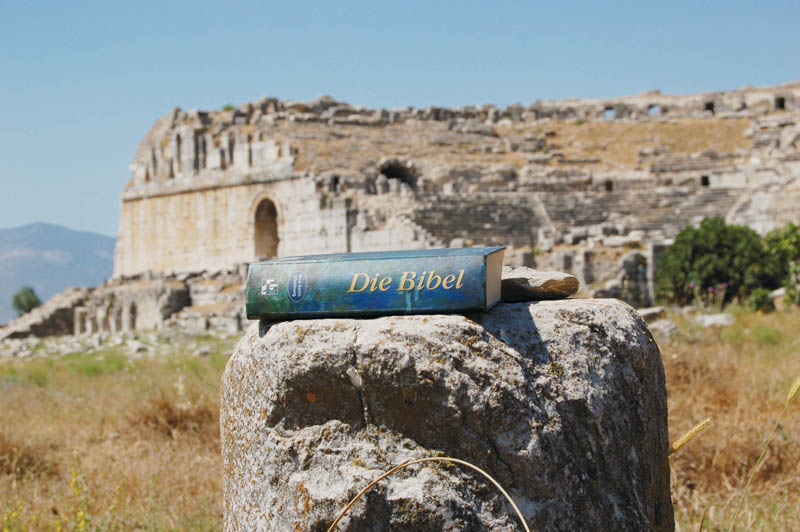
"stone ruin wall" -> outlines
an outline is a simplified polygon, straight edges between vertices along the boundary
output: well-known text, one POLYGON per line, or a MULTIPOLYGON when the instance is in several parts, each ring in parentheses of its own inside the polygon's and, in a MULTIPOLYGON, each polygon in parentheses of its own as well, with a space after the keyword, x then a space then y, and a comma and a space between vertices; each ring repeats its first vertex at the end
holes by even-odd
POLYGON ((313 242, 315 247, 340 249, 344 246, 343 225, 345 213, 343 202, 325 209, 319 209, 319 200, 315 196, 312 182, 300 179, 281 179, 255 184, 234 184, 229 186, 188 189, 170 194, 155 194, 123 201, 124 211, 115 263, 115 275, 128 275, 146 272, 221 270, 237 263, 248 262, 258 255, 255 245, 257 207, 263 201, 271 201, 275 206, 278 220, 293 220, 280 226, 281 241, 276 252, 283 255, 298 251, 300 247, 291 243, 313 242), (315 230, 321 224, 327 228, 326 234, 321 235, 315 230))
POLYGON ((507 245, 506 263, 573 272, 581 281, 583 294, 619 297, 639 306, 652 303, 653 276, 658 257, 681 228, 708 216, 724 216, 731 223, 745 223, 762 233, 788 222, 800 222, 800 82, 775 87, 679 96, 652 93, 617 99, 539 101, 527 106, 438 108, 367 109, 323 97, 311 102, 281 101, 272 97, 216 112, 175 110, 157 121, 140 144, 130 168, 133 175, 124 189, 113 279, 87 295, 58 300, 58 327, 48 329, 46 311, 0 333, 0 337, 71 330, 78 334, 170 327, 240 331, 244 321, 241 301, 242 265, 258 258, 316 253, 498 244, 507 245))
MULTIPOLYGON (((132 178, 124 190, 114 276, 131 276, 148 272, 218 270, 266 256, 489 243, 495 234, 523 253, 548 248, 585 232, 616 233, 644 230, 649 240, 666 240, 695 218, 710 215, 728 216, 764 231, 787 221, 797 220, 795 186, 788 197, 766 188, 785 185, 798 176, 797 115, 800 105, 800 84, 686 96, 666 96, 656 92, 620 99, 540 101, 528 106, 371 110, 322 97, 312 102, 291 102, 268 98, 219 112, 176 111, 158 120, 141 144, 131 166, 132 178), (653 135, 680 123, 696 126, 697 136, 735 136, 733 150, 676 153, 667 146, 642 146, 633 161, 603 155, 603 135, 621 137, 614 124, 653 125, 653 135), (601 126, 599 147, 562 140, 548 125, 601 126), (258 209, 266 205, 272 214, 258 222, 258 209), (276 247, 258 243, 265 239, 278 241, 276 247), (684 206, 690 212, 675 218, 684 206)), ((714 146, 700 138, 694 144, 714 146)))

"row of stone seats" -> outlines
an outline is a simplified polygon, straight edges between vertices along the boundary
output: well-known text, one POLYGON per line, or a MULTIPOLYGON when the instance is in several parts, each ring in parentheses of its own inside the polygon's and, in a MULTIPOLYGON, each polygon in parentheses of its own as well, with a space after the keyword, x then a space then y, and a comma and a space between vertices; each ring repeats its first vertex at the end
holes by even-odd
POLYGON ((453 194, 439 196, 425 201, 424 207, 414 211, 414 222, 444 243, 460 238, 466 239, 465 244, 502 245, 511 245, 515 247, 534 246, 538 227, 544 227, 544 222, 537 217, 531 199, 517 195, 492 194, 470 195, 453 194))
POLYGON ((607 192, 590 192, 565 194, 553 193, 542 193, 541 197, 556 228, 564 232, 576 226, 588 226, 600 224, 610 220, 613 214, 620 218, 632 230, 661 231, 668 237, 674 237, 681 228, 690 224, 698 218, 716 216, 724 216, 733 205, 738 197, 737 191, 725 188, 701 189, 685 187, 672 187, 655 190, 636 189, 607 192))
POLYGON ((493 193, 467 195, 461 194, 440 195, 426 200, 423 207, 414 212, 413 221, 444 244, 459 238, 465 239, 465 244, 535 246, 538 229, 548 227, 550 221, 562 234, 575 227, 598 225, 610 221, 620 221, 631 230, 643 230, 649 233, 658 232, 669 238, 673 237, 684 227, 703 217, 725 216, 735 203, 741 193, 738 189, 716 188, 672 187, 655 189, 651 188, 632 187, 625 190, 572 192, 568 193, 550 192, 539 192, 538 196, 548 213, 550 220, 546 220, 537 214, 534 197, 493 193))

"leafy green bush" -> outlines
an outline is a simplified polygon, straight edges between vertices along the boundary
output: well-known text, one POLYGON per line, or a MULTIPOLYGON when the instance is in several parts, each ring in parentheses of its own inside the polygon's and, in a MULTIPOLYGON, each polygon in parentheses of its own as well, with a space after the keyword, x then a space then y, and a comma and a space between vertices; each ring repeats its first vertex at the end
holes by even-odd
POLYGON ((765 268, 771 287, 775 288, 782 285, 786 282, 791 264, 795 262, 800 262, 800 227, 790 223, 782 227, 769 232, 765 238, 767 258, 765 268))
POLYGON ((21 315, 26 313, 42 304, 42 303, 31 286, 25 286, 12 296, 12 307, 17 314, 21 315))
POLYGON ((770 312, 775 310, 775 306, 770 296, 770 290, 765 288, 756 288, 751 294, 748 299, 748 306, 755 311, 770 312))
POLYGON ((117 349, 111 349, 103 353, 102 356, 90 355, 83 353, 75 353, 63 356, 63 359, 73 374, 89 377, 94 377, 119 372, 127 369, 130 365, 130 359, 117 349))
POLYGON ((753 341, 762 346, 778 345, 781 341, 781 333, 776 328, 766 324, 758 323, 753 327, 752 334, 753 341))
POLYGON ((800 305, 800 261, 790 263, 784 285, 786 290, 785 295, 787 303, 792 303, 796 305, 800 305))
POLYGON ((683 229, 676 237, 674 244, 670 246, 660 261, 656 275, 656 292, 659 299, 685 305, 698 298, 705 301, 716 298, 718 303, 725 305, 735 297, 744 297, 756 288, 763 286, 767 275, 764 270, 766 252, 758 233, 744 226, 726 225, 722 218, 705 218, 697 228, 690 226, 683 229))

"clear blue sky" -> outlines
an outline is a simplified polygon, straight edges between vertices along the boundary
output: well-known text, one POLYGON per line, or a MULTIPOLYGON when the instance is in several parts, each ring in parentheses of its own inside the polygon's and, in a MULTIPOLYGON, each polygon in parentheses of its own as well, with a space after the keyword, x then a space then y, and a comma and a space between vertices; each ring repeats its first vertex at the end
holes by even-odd
POLYGON ((308 100, 324 93, 351 103, 372 106, 494 104, 528 103, 541 98, 625 96, 652 89, 682 93, 776 84, 800 79, 800 2, 672 1, 651 7, 642 2, 487 2, 430 0, 425 2, 201 2, 14 2, 0 1, 0 228, 42 221, 115 236, 119 220, 119 195, 129 176, 127 168, 138 143, 156 118, 176 107, 214 109, 267 96, 308 100))

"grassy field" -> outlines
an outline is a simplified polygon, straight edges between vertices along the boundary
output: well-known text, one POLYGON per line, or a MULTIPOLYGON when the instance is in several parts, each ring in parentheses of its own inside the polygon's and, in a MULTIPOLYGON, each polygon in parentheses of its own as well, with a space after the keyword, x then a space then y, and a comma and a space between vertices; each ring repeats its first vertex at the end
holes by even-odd
MULTIPOLYGON (((712 418, 712 427, 671 459, 673 492, 677 520, 681 530, 696 530, 704 509, 709 509, 703 530, 727 530, 750 471, 757 460, 765 440, 783 407, 793 383, 800 375, 800 310, 781 311, 762 315, 734 308, 735 324, 728 327, 699 330, 689 319, 674 317, 682 332, 676 342, 661 346, 667 378, 670 433, 673 439, 708 416, 712 418)), ((737 530, 797 531, 800 527, 800 394, 789 406, 775 435, 737 523, 737 530)))
POLYGON ((159 344, 159 354, 151 359, 132 360, 113 347, 90 356, 81 354, 15 363, 0 363, 0 517, 3 531, 34 530, 88 531, 95 530, 216 530, 221 528, 221 467, 218 426, 220 376, 235 339, 200 338, 194 343, 203 345, 206 356, 192 356, 183 345, 159 344))
MULTIPOLYGON (((0 529, 4 532, 27 530, 78 531, 103 530, 217 530, 221 528, 221 465, 218 428, 218 386, 227 356, 236 340, 205 337, 191 341, 204 346, 205 357, 180 342, 159 343, 157 356, 133 360, 114 347, 93 353, 22 361, 0 361, 0 529)), ((736 323, 730 327, 702 330, 680 315, 671 316, 680 326, 679 336, 670 344, 662 343, 669 392, 670 430, 673 439, 707 416, 713 419, 712 427, 671 458, 674 501, 679 530, 696 530, 704 509, 709 509, 704 530, 726 530, 749 473, 794 381, 800 374, 800 310, 761 315, 734 309, 736 323)), ((785 414, 761 470, 754 481, 736 528, 742 530, 796 530, 800 519, 800 400, 798 396, 785 414)))

